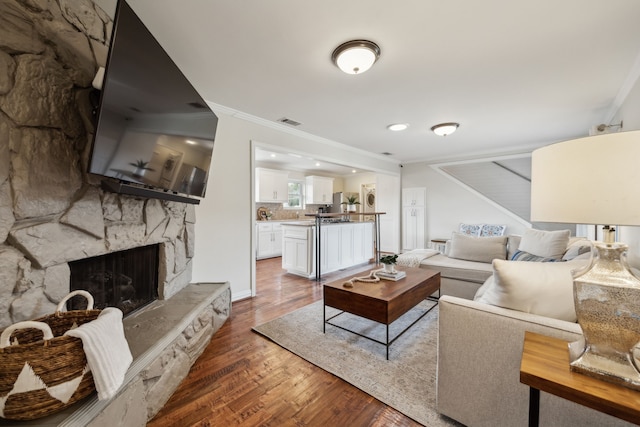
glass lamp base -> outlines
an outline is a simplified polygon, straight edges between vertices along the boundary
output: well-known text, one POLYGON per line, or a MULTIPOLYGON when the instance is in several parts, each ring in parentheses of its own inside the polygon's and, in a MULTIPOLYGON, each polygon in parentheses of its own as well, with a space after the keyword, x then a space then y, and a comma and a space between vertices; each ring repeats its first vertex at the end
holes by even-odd
POLYGON ((640 390, 640 360, 636 346, 640 343, 640 281, 630 272, 624 256, 628 246, 622 244, 605 244, 596 242, 597 256, 589 269, 574 278, 574 300, 578 322, 583 330, 583 339, 569 345, 570 352, 571 370, 631 388, 640 390))

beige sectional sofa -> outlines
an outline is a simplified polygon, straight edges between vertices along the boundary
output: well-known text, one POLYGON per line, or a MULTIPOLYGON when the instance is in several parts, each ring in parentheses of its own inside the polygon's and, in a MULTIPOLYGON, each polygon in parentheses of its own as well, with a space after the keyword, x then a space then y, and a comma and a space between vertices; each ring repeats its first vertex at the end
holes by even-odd
MULTIPOLYGON (((527 426, 529 388, 519 382, 519 371, 525 330, 571 341, 577 340, 582 332, 575 320, 572 296, 572 281, 569 268, 584 265, 586 261, 551 263, 497 260, 495 270, 490 263, 459 260, 441 254, 423 259, 419 266, 441 270, 443 289, 439 304, 438 358, 437 377, 437 411, 467 426, 527 426), (506 294, 517 291, 522 281, 521 291, 527 295, 524 302, 516 297, 501 299, 506 294), (518 266, 527 273, 521 280, 513 278, 518 266), (540 291, 528 294, 536 284, 536 280, 542 280, 540 291), (497 286, 504 286, 498 293, 493 289, 497 286), (565 308, 571 306, 572 319, 565 308), (544 300, 545 292, 549 293, 549 301, 544 300), (562 292, 556 293, 559 287, 565 288, 562 292)), ((551 395, 541 392, 540 411, 540 425, 557 427, 566 426, 626 426, 631 424, 551 395)), ((515 237, 509 236, 510 254, 521 248, 515 237)), ((570 251, 568 242, 564 244, 567 255, 570 251)))
MULTIPOLYGON (((463 298, 472 299, 480 287, 492 274, 492 267, 491 260, 477 261, 454 258, 448 256, 451 250, 451 240, 449 240, 445 246, 445 250, 443 254, 437 254, 423 259, 420 263, 420 268, 432 269, 441 272, 441 284, 440 295, 446 295, 457 296, 463 298)), ((520 240, 520 236, 514 235, 504 237, 505 244, 501 259, 509 259, 514 255, 518 248, 520 240)), ((482 239, 492 239, 497 240, 494 238, 479 238, 482 239)))
POLYGON ((480 287, 492 274, 492 261, 494 257, 501 259, 510 259, 518 249, 520 241, 520 236, 514 235, 499 237, 471 237, 454 232, 451 239, 446 242, 444 253, 428 249, 418 249, 400 255, 398 259, 398 266, 417 267, 435 270, 441 272, 441 280, 440 295, 450 295, 468 299, 472 299, 480 287))
MULTIPOLYGON (((519 382, 519 371, 525 330, 571 341, 577 340, 581 333, 579 324, 494 306, 457 297, 443 296, 439 303, 438 361, 437 372, 437 411, 469 427, 484 426, 526 426, 528 418, 528 404, 529 388, 519 382)), ((631 424, 546 393, 541 393, 540 408, 540 426, 566 427, 582 427, 627 426, 631 424)))

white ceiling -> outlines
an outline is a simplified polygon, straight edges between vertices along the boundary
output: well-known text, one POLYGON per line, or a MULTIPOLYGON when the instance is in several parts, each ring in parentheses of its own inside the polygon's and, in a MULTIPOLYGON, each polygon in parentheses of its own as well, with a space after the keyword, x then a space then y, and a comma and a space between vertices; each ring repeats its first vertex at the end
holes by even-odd
POLYGON ((386 0, 329 0, 319 1, 283 0, 192 0, 180 3, 174 0, 128 0, 131 5, 207 101, 274 123, 283 116, 302 123, 297 130, 375 153, 389 152, 398 162, 439 161, 521 152, 552 142, 587 135, 591 127, 610 120, 640 72, 640 0, 543 0, 524 2, 509 0, 408 0, 393 2, 386 0), (329 59, 334 48, 347 40, 364 38, 378 43, 382 56, 372 69, 361 75, 344 75, 329 59), (434 124, 451 121, 460 122, 460 130, 446 138, 435 136, 429 129, 434 124), (410 129, 396 134, 385 129, 388 124, 407 121, 410 129))
POLYGON ((260 167, 271 168, 290 171, 297 171, 307 175, 332 176, 340 176, 344 177, 368 171, 334 163, 328 162, 324 160, 316 159, 308 155, 303 155, 283 151, 269 150, 261 148, 255 148, 255 159, 256 165, 260 167))

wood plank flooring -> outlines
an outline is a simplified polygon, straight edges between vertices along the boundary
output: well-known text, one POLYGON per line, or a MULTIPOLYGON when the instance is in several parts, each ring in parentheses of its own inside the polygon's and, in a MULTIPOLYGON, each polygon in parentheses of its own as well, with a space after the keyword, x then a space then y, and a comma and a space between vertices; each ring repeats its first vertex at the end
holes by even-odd
MULTIPOLYGON (((421 426, 416 422, 331 374, 311 364, 250 330, 252 327, 278 317, 322 298, 322 287, 320 283, 285 273, 281 268, 281 257, 257 261, 257 297, 233 303, 231 316, 214 336, 206 350, 196 362, 187 377, 161 411, 148 423, 148 427, 189 426, 323 426, 327 427, 342 426, 421 426)), ((331 281, 364 269, 355 268, 326 275, 323 280, 331 281)))

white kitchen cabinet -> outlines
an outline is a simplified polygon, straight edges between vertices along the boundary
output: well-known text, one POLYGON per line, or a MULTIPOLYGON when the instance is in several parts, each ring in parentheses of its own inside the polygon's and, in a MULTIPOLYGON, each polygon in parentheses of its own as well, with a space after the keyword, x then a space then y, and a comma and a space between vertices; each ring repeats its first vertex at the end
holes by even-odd
POLYGON ((407 251, 426 248, 426 188, 420 187, 418 188, 404 188, 402 191, 402 250, 407 251))
POLYGON ((355 242, 355 234, 354 232, 356 223, 354 226, 348 227, 342 227, 339 238, 340 252, 341 257, 340 262, 345 265, 354 265, 354 259, 355 247, 362 242, 355 242))
POLYGON ((305 200, 307 204, 333 204, 333 178, 322 177, 318 176, 307 176, 305 179, 305 200))
POLYGON ((261 222, 257 224, 257 244, 256 259, 260 259, 274 257, 282 256, 282 232, 281 223, 261 222))
POLYGON ((343 227, 340 225, 328 225, 321 228, 321 259, 322 271, 334 271, 339 269, 343 262, 343 258, 345 255, 342 249, 342 240, 341 236, 343 232, 343 227))
POLYGON ((355 226, 353 230, 353 261, 354 265, 369 262, 374 256, 373 231, 373 227, 371 223, 360 223, 355 226))
MULTIPOLYGON (((328 273, 368 262, 374 257, 373 234, 373 222, 351 222, 346 223, 321 225, 320 233, 321 243, 321 274, 328 273)), ((315 226, 303 226, 289 225, 285 222, 283 226, 283 244, 282 267, 290 273, 309 278, 315 277, 316 254, 315 231, 315 226)))
POLYGON ((283 203, 288 201, 288 172, 262 168, 256 168, 255 172, 256 186, 255 184, 256 198, 256 202, 271 203, 283 203))
POLYGON ((316 229, 312 227, 294 226, 287 226, 286 223, 283 229, 283 245, 282 268, 291 273, 307 277, 313 277, 313 231, 316 229))

